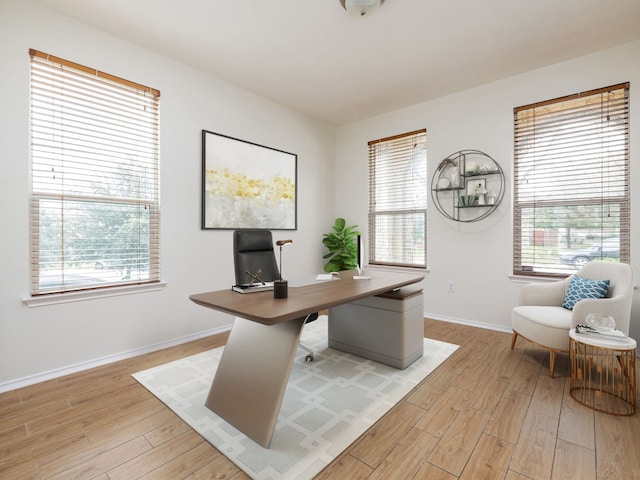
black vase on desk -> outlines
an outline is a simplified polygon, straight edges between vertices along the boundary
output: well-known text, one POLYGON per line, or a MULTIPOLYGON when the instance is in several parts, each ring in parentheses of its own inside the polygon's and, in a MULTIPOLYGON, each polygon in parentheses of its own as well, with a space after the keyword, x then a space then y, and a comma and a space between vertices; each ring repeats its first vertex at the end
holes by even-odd
POLYGON ((279 280, 274 281, 274 287, 273 292, 274 298, 282 299, 288 297, 288 281, 282 279, 282 246, 292 243, 292 240, 278 240, 276 243, 280 250, 280 276, 279 280))
POLYGON ((287 298, 288 296, 288 281, 286 280, 278 280, 274 281, 274 286, 273 290, 274 294, 274 298, 287 298))

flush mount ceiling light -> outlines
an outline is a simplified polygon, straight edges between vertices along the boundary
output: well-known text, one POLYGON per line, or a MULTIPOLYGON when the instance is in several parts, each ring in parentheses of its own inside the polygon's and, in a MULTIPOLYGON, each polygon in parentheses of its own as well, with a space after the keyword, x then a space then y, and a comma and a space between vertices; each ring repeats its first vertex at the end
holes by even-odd
POLYGON ((385 0, 340 0, 341 5, 353 16, 362 17, 369 15, 376 10, 383 4, 385 0))

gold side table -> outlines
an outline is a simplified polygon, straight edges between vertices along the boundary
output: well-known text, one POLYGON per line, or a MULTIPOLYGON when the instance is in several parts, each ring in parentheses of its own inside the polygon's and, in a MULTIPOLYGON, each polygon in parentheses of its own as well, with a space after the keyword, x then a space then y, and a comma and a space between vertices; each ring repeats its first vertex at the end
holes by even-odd
POLYGON ((574 328, 570 332, 570 395, 577 401, 595 410, 616 415, 632 415, 636 413, 636 340, 629 338, 622 340, 613 340, 577 333, 574 328))

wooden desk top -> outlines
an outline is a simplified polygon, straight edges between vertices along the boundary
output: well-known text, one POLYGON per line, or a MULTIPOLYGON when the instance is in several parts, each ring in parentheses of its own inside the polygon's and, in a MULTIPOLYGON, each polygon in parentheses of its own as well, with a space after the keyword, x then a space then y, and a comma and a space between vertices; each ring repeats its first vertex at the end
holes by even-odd
POLYGON ((370 272, 371 280, 353 280, 354 271, 342 271, 339 280, 319 281, 310 285, 295 287, 289 286, 287 299, 274 299, 272 291, 243 294, 235 292, 229 289, 190 295, 190 299, 196 304, 267 325, 273 325, 356 300, 382 293, 421 281, 425 276, 390 272, 370 272))

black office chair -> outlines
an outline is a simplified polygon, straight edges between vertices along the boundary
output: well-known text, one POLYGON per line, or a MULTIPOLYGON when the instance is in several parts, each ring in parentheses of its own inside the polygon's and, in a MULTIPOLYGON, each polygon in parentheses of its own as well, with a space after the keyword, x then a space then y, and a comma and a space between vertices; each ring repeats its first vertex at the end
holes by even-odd
MULTIPOLYGON (((233 243, 235 279, 237 285, 259 282, 271 282, 279 279, 280 275, 276 260, 271 230, 243 229, 234 231, 233 243)), ((311 362, 314 358, 314 353, 312 349, 300 343, 300 347, 308 353, 304 361, 311 362)), ((307 315, 305 324, 318 319, 318 312, 307 315)))

